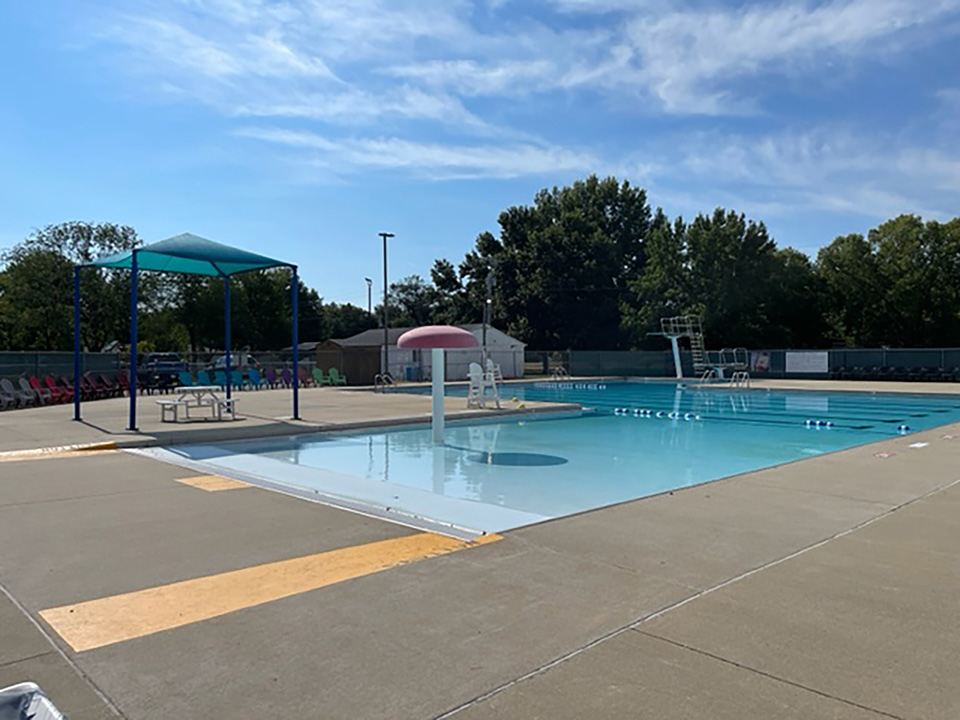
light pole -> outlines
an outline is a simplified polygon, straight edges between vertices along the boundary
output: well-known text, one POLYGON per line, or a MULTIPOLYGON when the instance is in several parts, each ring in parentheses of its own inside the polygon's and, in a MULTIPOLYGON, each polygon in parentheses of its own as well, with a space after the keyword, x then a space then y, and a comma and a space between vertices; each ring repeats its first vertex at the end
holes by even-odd
POLYGON ((485 279, 486 296, 483 310, 482 351, 484 370, 486 369, 486 362, 488 357, 487 342, 487 326, 490 324, 492 315, 492 289, 496 282, 494 267, 491 267, 485 279))
POLYGON ((368 277, 364 277, 367 286, 368 302, 368 314, 372 314, 372 279, 368 277))
POLYGON ((387 269, 387 239, 396 236, 392 233, 386 232, 380 232, 379 235, 383 241, 383 292, 384 296, 383 303, 383 330, 384 352, 384 374, 390 377, 389 368, 388 318, 388 292, 387 269))

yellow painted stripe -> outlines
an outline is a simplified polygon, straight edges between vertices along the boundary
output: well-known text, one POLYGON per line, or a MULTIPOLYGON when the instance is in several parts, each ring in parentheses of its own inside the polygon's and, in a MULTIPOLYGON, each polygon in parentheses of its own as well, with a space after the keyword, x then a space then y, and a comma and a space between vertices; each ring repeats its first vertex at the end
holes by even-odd
POLYGON ((116 453, 120 451, 113 449, 91 449, 85 448, 72 450, 51 448, 40 451, 24 451, 20 452, 16 451, 7 453, 0 453, 0 462, 18 462, 38 460, 44 460, 85 457, 116 453))
POLYGON ((113 441, 106 442, 70 445, 7 451, 0 452, 0 461, 9 460, 31 459, 49 457, 71 455, 87 452, 99 452, 117 450, 117 444, 113 441))
POLYGON ((501 539, 500 535, 488 535, 477 541, 467 542, 431 533, 421 533, 267 564, 41 611, 39 615, 76 651, 84 651, 186 625, 423 559, 438 556, 501 539))
POLYGON ((207 475, 185 478, 177 478, 176 481, 189 486, 209 492, 213 492, 251 487, 249 484, 229 478, 215 475, 207 475))

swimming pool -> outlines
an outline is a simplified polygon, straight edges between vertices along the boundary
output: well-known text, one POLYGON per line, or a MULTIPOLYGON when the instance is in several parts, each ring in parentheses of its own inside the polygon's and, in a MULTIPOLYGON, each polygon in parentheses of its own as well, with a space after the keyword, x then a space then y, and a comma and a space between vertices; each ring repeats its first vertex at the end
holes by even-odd
MULTIPOLYGON (((428 426, 340 434, 336 433, 216 445, 189 446, 164 451, 213 471, 420 526, 472 533, 498 531, 867 443, 960 420, 959 397, 798 391, 749 391, 662 382, 570 382, 507 385, 508 405, 528 399, 580 403, 585 412, 448 424, 444 446, 434 447, 428 426)), ((450 386, 449 395, 465 394, 463 386, 450 386)))

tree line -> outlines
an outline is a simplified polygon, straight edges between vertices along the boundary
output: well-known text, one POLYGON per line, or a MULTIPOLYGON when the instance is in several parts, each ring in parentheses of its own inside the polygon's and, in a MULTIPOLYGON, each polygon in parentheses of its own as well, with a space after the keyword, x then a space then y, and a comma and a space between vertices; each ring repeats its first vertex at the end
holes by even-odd
MULTIPOLYGON (((907 214, 890 220, 867 233, 840 236, 811 258, 793 248, 779 248, 763 223, 722 207, 688 221, 651 208, 645 190, 614 178, 589 177, 570 186, 541 190, 531 204, 509 207, 498 216, 499 233, 482 232, 459 264, 438 258, 426 279, 415 275, 392 284, 387 295, 390 326, 481 322, 487 305, 494 325, 540 350, 659 348, 654 336, 662 316, 700 314, 709 346, 821 348, 835 346, 931 347, 956 345, 960 328, 960 218, 938 223, 907 214)), ((63 350, 72 348, 72 265, 140 245, 136 232, 125 225, 74 223, 44 227, 4 254, 0 274, 0 349, 63 350)), ((177 350, 219 348, 223 341, 223 285, 217 278, 144 273, 141 280, 141 337, 147 349, 177 350)), ((291 289, 287 270, 269 270, 235 276, 231 282, 234 345, 273 351, 289 345, 291 289)), ((128 336, 129 272, 90 269, 83 272, 83 345, 95 350, 128 336)), ((371 313, 352 305, 324 302, 318 291, 299 284, 301 341, 345 337, 377 326, 383 307, 371 313)))
POLYGON ((764 224, 722 207, 688 221, 651 210, 645 190, 613 178, 589 177, 570 186, 539 191, 532 205, 510 207, 499 216, 499 235, 483 232, 458 266, 443 258, 434 262, 429 283, 416 275, 394 286, 391 301, 403 319, 421 322, 479 322, 487 293, 487 276, 493 274, 492 312, 494 324, 539 350, 661 348, 663 341, 649 334, 659 331, 662 317, 689 314, 701 315, 708 346, 765 348, 890 347, 957 346, 960 334, 960 217, 947 222, 927 221, 909 214, 894 218, 863 235, 851 234, 836 238, 811 258, 794 248, 779 248, 764 224))
MULTIPOLYGON (((129 226, 72 222, 40 229, 2 255, 3 268, 0 272, 0 350, 63 351, 73 349, 73 265, 143 245, 135 230, 129 226)), ((201 351, 223 348, 224 333, 224 288, 222 279, 202 276, 142 272, 138 280, 139 317, 138 334, 140 350, 201 351)), ((231 277, 232 336, 235 347, 277 351, 292 344, 292 293, 290 272, 285 268, 246 273, 231 277)), ((92 268, 81 270, 81 341, 84 348, 97 351, 116 343, 126 346, 129 335, 130 272, 92 268)), ((376 326, 376 322, 366 310, 349 304, 325 303, 317 291, 298 283, 298 332, 302 341, 346 337, 376 326)))

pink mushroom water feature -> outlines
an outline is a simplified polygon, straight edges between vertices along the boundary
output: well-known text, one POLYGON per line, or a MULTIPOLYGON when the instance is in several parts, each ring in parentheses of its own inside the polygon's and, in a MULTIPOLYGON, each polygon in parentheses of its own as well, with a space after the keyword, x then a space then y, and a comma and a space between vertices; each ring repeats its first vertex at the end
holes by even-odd
POLYGON ((432 349, 432 420, 433 440, 435 444, 443 444, 444 417, 445 349, 470 349, 478 346, 477 338, 468 331, 452 326, 436 325, 416 328, 406 332, 398 338, 397 346, 401 349, 432 349))

